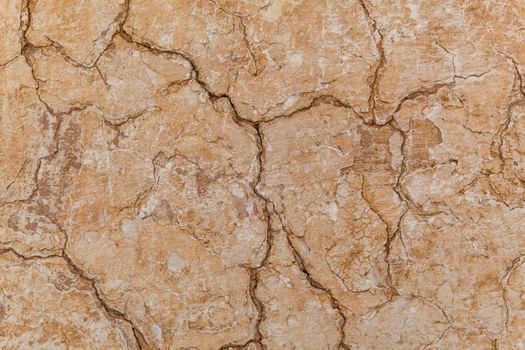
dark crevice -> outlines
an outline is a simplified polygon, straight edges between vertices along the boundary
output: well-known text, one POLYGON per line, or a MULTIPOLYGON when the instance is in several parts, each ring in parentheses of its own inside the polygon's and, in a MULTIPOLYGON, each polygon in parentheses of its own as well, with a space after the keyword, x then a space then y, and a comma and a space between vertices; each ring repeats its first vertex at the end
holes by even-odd
POLYGON ((125 322, 129 324, 133 332, 136 344, 140 350, 146 350, 150 349, 142 333, 134 324, 125 314, 109 306, 100 294, 100 293, 97 287, 95 279, 91 278, 84 273, 71 259, 66 252, 66 246, 63 252, 62 257, 67 263, 70 270, 73 273, 90 284, 98 301, 105 311, 107 315, 113 319, 118 319, 125 322))
POLYGON ((7 249, 0 249, 0 255, 10 253, 15 255, 22 260, 29 261, 44 260, 57 258, 62 259, 66 262, 70 271, 80 279, 88 283, 91 287, 93 291, 93 294, 100 306, 104 309, 105 313, 109 318, 122 320, 130 325, 134 333, 139 349, 149 349, 149 347, 140 346, 145 343, 144 338, 142 334, 124 314, 117 310, 110 307, 101 296, 99 290, 97 289, 95 280, 87 276, 69 257, 64 251, 60 254, 51 254, 43 256, 35 255, 27 255, 19 252, 12 248, 7 249))
MULTIPOLYGON (((268 222, 268 235, 269 245, 266 257, 264 258, 262 266, 268 259, 272 245, 270 222, 271 218, 269 213, 270 209, 277 217, 282 228, 286 233, 288 244, 294 258, 296 264, 305 275, 308 282, 314 288, 320 290, 328 296, 332 306, 339 314, 341 318, 340 330, 341 334, 339 344, 339 346, 346 346, 344 343, 345 336, 344 329, 347 319, 342 306, 340 302, 336 299, 331 290, 325 287, 315 279, 311 275, 306 266, 302 257, 292 242, 291 236, 293 235, 288 228, 281 216, 276 210, 275 206, 271 199, 266 196, 255 185, 254 189, 259 197, 267 204, 268 222)), ((262 183, 261 178, 263 171, 265 153, 264 142, 264 134, 259 123, 255 125, 258 135, 260 147, 260 156, 259 154, 260 170, 257 183, 258 184, 262 183)))
POLYGON ((259 124, 245 119, 240 116, 230 97, 226 94, 217 94, 212 91, 201 77, 201 74, 196 64, 192 58, 181 52, 172 50, 159 49, 152 44, 135 40, 129 33, 124 32, 126 39, 156 54, 169 54, 181 57, 189 63, 194 74, 193 78, 207 94, 212 102, 222 99, 226 99, 230 107, 233 121, 253 135, 258 147, 257 161, 259 165, 259 171, 255 182, 251 185, 254 192, 265 204, 263 209, 267 225, 266 241, 267 247, 266 253, 258 267, 252 268, 248 268, 250 273, 250 283, 249 288, 250 296, 258 312, 258 316, 256 322, 254 338, 249 341, 245 344, 229 344, 221 346, 220 349, 224 349, 244 347, 249 343, 259 343, 264 350, 265 348, 261 341, 262 337, 259 328, 260 324, 264 317, 264 306, 260 300, 256 297, 256 289, 259 282, 259 269, 265 265, 268 259, 272 243, 272 238, 269 226, 270 219, 270 215, 267 208, 269 202, 259 191, 257 187, 261 180, 261 176, 263 163, 264 150, 260 131, 259 124))
POLYGON ((380 78, 380 74, 382 69, 386 63, 386 58, 384 49, 383 44, 384 39, 383 35, 379 29, 376 20, 372 17, 368 8, 364 0, 358 0, 358 1, 362 8, 365 17, 371 30, 372 37, 374 37, 376 44, 376 48, 379 55, 379 59, 375 68, 373 74, 369 79, 369 84, 370 92, 368 100, 368 113, 371 113, 373 120, 375 120, 376 114, 376 100, 378 95, 378 91, 380 78))
MULTIPOLYGON (((26 0, 23 5, 21 16, 21 53, 30 68, 34 80, 36 85, 36 93, 38 98, 49 114, 53 115, 57 120, 53 136, 55 141, 53 152, 39 159, 37 168, 34 176, 35 188, 29 197, 20 202, 26 202, 31 200, 37 194, 39 189, 38 185, 39 181, 38 177, 39 171, 43 161, 53 159, 59 151, 58 142, 58 132, 61 125, 62 116, 70 114, 74 112, 83 110, 90 106, 75 107, 63 113, 57 113, 44 101, 40 95, 40 81, 36 75, 35 70, 30 58, 34 48, 29 42, 26 35, 31 23, 32 16, 31 11, 33 4, 32 0, 26 0)), ((130 325, 134 334, 134 339, 139 349, 149 349, 142 334, 133 323, 121 312, 110 307, 101 296, 97 288, 95 280, 87 276, 71 259, 66 252, 68 240, 67 232, 60 228, 65 240, 61 255, 48 255, 51 257, 60 257, 64 259, 68 265, 71 272, 90 284, 98 301, 108 315, 112 318, 124 321, 130 325)), ((7 249, 18 256, 27 260, 34 259, 40 259, 43 257, 32 256, 28 257, 18 253, 12 249, 7 249)), ((120 27, 122 27, 127 16, 127 10, 129 7, 129 0, 126 3, 126 14, 120 27)))
POLYGON ((295 246, 291 237, 294 236, 293 232, 285 225, 281 215, 274 210, 286 234, 287 242, 294 258, 295 263, 304 274, 310 286, 323 292, 329 298, 331 306, 337 311, 341 319, 341 322, 339 326, 340 331, 339 348, 345 349, 349 347, 344 343, 345 339, 345 333, 344 329, 347 322, 347 318, 344 310, 344 306, 337 299, 329 288, 325 287, 312 276, 306 267, 305 261, 295 246))

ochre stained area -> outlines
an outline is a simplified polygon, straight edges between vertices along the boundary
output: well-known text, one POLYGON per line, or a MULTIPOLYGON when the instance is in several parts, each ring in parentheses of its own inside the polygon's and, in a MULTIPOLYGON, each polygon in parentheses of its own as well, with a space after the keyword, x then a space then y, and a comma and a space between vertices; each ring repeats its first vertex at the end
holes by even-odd
POLYGON ((192 0, 0 0, 0 349, 335 350, 525 350, 525 3, 517 0, 192 0))

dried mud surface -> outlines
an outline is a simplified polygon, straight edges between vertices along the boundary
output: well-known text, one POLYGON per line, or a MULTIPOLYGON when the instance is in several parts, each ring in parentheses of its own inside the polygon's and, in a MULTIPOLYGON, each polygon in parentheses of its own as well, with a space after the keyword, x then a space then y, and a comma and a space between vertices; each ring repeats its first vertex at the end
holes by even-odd
POLYGON ((516 350, 525 349, 525 3, 521 1, 447 0, 147 0, 0 0, 0 349, 339 350, 516 350))

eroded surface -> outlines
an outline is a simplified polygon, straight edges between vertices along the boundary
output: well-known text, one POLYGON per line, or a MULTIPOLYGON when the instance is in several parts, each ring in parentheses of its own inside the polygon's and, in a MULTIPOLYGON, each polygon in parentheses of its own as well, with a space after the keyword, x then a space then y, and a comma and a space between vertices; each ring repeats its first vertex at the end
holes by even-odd
POLYGON ((519 1, 291 0, 108 1, 17 0, 0 2, 0 345, 4 349, 298 349, 371 350, 462 349, 525 349, 525 238, 525 95, 523 76, 525 64, 524 7, 519 1))

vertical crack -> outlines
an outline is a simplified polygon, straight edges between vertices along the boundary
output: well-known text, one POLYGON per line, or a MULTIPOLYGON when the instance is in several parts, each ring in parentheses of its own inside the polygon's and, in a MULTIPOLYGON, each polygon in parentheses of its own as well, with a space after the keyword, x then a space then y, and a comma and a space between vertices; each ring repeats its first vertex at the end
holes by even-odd
MULTIPOLYGON (((263 122, 255 124, 259 140, 261 153, 259 157, 260 165, 260 170, 255 189, 257 194, 267 205, 277 217, 281 226, 286 233, 287 241, 293 256, 296 264, 305 275, 308 282, 312 287, 321 291, 327 295, 333 308, 337 311, 341 318, 339 348, 346 349, 348 348, 344 342, 345 337, 344 330, 347 320, 343 307, 340 302, 336 299, 331 290, 325 287, 315 279, 311 275, 306 266, 302 257, 294 245, 291 238, 292 233, 285 224, 280 214, 276 211, 274 203, 257 188, 260 183, 263 170, 265 152, 264 143, 264 136, 260 126, 263 122)), ((269 244, 269 248, 264 261, 265 263, 271 250, 271 244, 269 244)), ((268 227, 269 238, 271 243, 271 238, 270 227, 268 227)), ((270 220, 270 215, 267 219, 270 220)))
POLYGON ((512 260, 511 265, 506 269, 505 273, 501 279, 500 278, 500 282, 502 289, 502 296, 504 304, 505 313, 504 328, 504 332, 500 339, 494 339, 496 346, 500 345, 497 343, 502 340, 506 335, 509 331, 512 318, 511 311, 511 307, 508 295, 508 287, 509 289, 508 281, 512 273, 519 267, 523 264, 523 259, 525 256, 525 254, 523 254, 512 260))
POLYGON ((256 267, 248 268, 250 273, 249 293, 252 301, 257 310, 258 314, 255 324, 255 331, 254 338, 242 345, 228 344, 218 348, 223 350, 236 349, 240 349, 245 347, 250 343, 255 343, 265 350, 268 348, 262 342, 262 335, 260 331, 260 324, 265 318, 265 307, 262 301, 258 298, 256 293, 260 278, 260 269, 266 266, 272 248, 273 240, 270 224, 271 219, 270 212, 268 208, 272 203, 259 191, 258 186, 261 182, 261 178, 263 170, 264 147, 262 133, 260 129, 260 124, 245 120, 240 117, 234 105, 228 96, 218 96, 213 94, 202 84, 200 84, 213 101, 218 99, 225 98, 230 106, 233 121, 242 128, 249 128, 256 132, 250 132, 254 135, 258 150, 256 158, 259 167, 256 179, 251 185, 254 192, 263 202, 264 206, 263 210, 266 221, 266 240, 267 248, 260 264, 256 267))
POLYGON ((369 10, 364 0, 358 0, 358 1, 362 8, 365 17, 371 30, 372 36, 374 37, 376 44, 376 48, 379 54, 379 60, 375 68, 371 77, 369 77, 370 94, 368 100, 368 113, 371 113, 373 119, 375 120, 376 116, 376 99, 378 94, 378 90, 380 77, 380 73, 382 69, 386 63, 386 58, 383 45, 384 37, 380 30, 378 29, 377 22, 371 15, 369 10))
POLYGON ((254 73, 250 72, 248 73, 253 77, 257 77, 261 72, 261 71, 258 65, 257 59, 254 53, 251 45, 248 39, 248 34, 246 25, 244 22, 243 16, 228 11, 223 8, 214 0, 208 0, 216 7, 222 12, 227 15, 232 16, 238 19, 242 30, 243 37, 242 39, 247 49, 251 59, 252 59, 255 71, 254 73))
POLYGON ((295 234, 285 225, 281 216, 275 209, 274 205, 270 201, 273 210, 286 234, 288 244, 294 258, 296 264, 305 275, 308 282, 313 288, 321 291, 328 296, 331 305, 339 314, 341 321, 339 328, 341 333, 338 345, 340 349, 349 349, 347 345, 344 343, 345 339, 345 334, 344 329, 347 322, 347 318, 344 311, 344 307, 337 299, 329 288, 325 287, 312 276, 306 267, 304 260, 295 246, 292 241, 291 236, 295 234))
POLYGON ((518 86, 514 88, 519 91, 520 98, 511 102, 507 107, 506 115, 507 117, 503 123, 499 126, 498 130, 494 136, 491 147, 496 147, 496 151, 495 154, 500 158, 501 164, 500 172, 502 173, 505 161, 503 153, 503 147, 504 135, 508 129, 510 125, 512 118, 512 113, 514 108, 522 103, 525 99, 525 92, 523 84, 523 79, 522 75, 519 70, 519 66, 516 60, 512 57, 505 53, 501 51, 496 51, 510 61, 513 66, 515 75, 515 84, 518 86))

